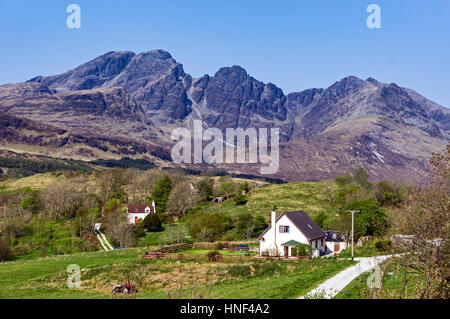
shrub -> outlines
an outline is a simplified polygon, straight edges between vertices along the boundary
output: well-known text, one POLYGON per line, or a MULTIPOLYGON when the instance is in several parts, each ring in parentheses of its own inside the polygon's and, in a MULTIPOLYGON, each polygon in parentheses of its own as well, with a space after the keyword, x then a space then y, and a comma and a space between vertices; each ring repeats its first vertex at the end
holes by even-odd
POLYGON ((37 213, 39 208, 38 202, 35 196, 31 195, 29 195, 23 199, 20 205, 22 209, 33 213, 37 213))
POLYGON ((358 200, 352 202, 345 206, 345 210, 355 210, 360 212, 355 214, 355 229, 356 237, 358 238, 362 236, 381 236, 385 234, 389 225, 388 221, 387 216, 376 201, 372 200, 358 200))
POLYGON ((0 261, 6 261, 9 257, 11 252, 8 238, 4 237, 1 237, 0 240, 0 261))
POLYGON ((143 220, 139 219, 135 226, 134 232, 137 238, 140 238, 144 236, 146 232, 144 222, 143 220))
POLYGON ((233 198, 233 202, 234 201, 236 205, 244 205, 248 202, 245 196, 241 193, 239 194, 233 198))
POLYGON ((251 238, 253 235, 254 225, 254 219, 250 212, 244 212, 238 216, 237 225, 237 231, 240 237, 246 239, 251 238))
POLYGON ((224 244, 222 242, 218 242, 215 246, 215 249, 218 250, 222 250, 224 248, 224 244))
POLYGON ((390 182, 385 180, 376 183, 374 193, 377 200, 381 206, 399 206, 403 201, 403 195, 401 189, 390 182))
POLYGON ((389 249, 391 247, 392 243, 390 239, 380 239, 375 241, 375 248, 380 251, 385 251, 389 249))
POLYGON ((159 218, 159 214, 148 214, 144 220, 144 225, 148 232, 156 232, 163 231, 164 229, 162 226, 162 222, 160 216, 159 218))
POLYGON ((212 241, 219 240, 226 232, 232 228, 232 220, 230 216, 217 212, 211 213, 203 212, 201 213, 193 214, 188 217, 187 222, 187 226, 192 237, 198 240, 208 241, 212 241))
POLYGON ((243 194, 243 192, 248 193, 250 189, 249 185, 247 181, 245 181, 245 182, 239 185, 239 194, 243 194))
POLYGON ((251 273, 251 269, 249 265, 234 265, 228 268, 228 273, 233 276, 236 277, 246 277, 250 275, 251 273))
POLYGON ((196 186, 196 188, 200 197, 200 200, 204 202, 212 200, 213 194, 214 180, 209 177, 205 177, 199 181, 196 186))
POLYGON ((258 215, 260 216, 256 216, 254 220, 254 227, 253 231, 255 236, 259 236, 262 234, 264 230, 268 228, 268 225, 264 217, 265 216, 258 215))
POLYGON ((292 252, 292 255, 295 256, 310 256, 312 253, 312 249, 311 245, 305 244, 299 244, 295 246, 292 252))
POLYGON ((206 255, 208 261, 214 261, 215 258, 220 255, 220 252, 218 250, 215 250, 208 252, 206 255))
POLYGON ((324 229, 325 222, 327 218, 327 214, 324 212, 320 212, 314 219, 315 223, 322 229, 324 229))

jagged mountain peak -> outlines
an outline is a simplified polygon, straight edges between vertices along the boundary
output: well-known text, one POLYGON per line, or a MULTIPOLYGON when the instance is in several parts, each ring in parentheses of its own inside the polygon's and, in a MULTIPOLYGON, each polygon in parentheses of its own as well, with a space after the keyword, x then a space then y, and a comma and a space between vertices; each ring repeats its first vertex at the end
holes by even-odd
POLYGON ((73 69, 62 74, 45 77, 38 76, 28 81, 31 82, 37 82, 45 84, 50 88, 59 91, 68 91, 83 90, 95 88, 102 86, 105 82, 109 81, 122 72, 122 71, 128 64, 135 55, 135 53, 128 51, 111 51, 96 58, 73 69))

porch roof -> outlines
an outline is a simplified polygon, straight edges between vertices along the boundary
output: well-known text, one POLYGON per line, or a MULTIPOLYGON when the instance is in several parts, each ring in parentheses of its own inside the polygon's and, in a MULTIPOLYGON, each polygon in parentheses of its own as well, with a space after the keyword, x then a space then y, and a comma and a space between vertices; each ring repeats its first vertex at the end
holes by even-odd
POLYGON ((299 244, 300 244, 300 243, 294 240, 291 240, 281 245, 282 246, 295 246, 299 244))

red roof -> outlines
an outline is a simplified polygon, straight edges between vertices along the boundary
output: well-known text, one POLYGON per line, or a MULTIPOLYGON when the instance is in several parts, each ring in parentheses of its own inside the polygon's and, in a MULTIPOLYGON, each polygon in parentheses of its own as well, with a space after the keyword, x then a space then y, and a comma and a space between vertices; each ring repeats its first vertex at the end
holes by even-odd
POLYGON ((154 208, 151 204, 125 204, 125 205, 127 208, 127 213, 145 213, 145 210, 147 207, 150 208, 150 213, 155 213, 154 208))

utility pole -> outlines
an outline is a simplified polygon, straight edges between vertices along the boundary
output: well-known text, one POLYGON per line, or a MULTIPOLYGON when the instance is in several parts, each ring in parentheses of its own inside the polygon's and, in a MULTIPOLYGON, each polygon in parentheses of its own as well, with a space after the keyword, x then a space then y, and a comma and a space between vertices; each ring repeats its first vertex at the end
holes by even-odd
POLYGON ((351 260, 353 261, 354 257, 354 213, 358 213, 361 211, 357 211, 347 210, 346 211, 351 213, 352 215, 352 219, 351 232, 352 232, 351 236, 351 240, 352 246, 351 244, 352 250, 351 248, 352 254, 351 260))

